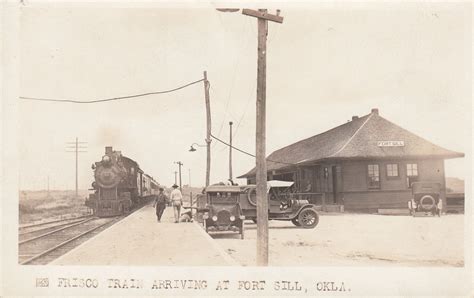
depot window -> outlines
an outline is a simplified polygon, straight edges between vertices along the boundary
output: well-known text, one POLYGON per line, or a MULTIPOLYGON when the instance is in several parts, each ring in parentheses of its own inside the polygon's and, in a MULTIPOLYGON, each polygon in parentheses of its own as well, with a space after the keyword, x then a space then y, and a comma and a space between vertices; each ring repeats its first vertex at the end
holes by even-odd
POLYGON ((371 189, 376 189, 380 188, 380 182, 379 165, 375 164, 369 164, 368 167, 368 188, 371 189))
POLYGON ((398 165, 399 164, 387 164, 387 177, 397 177, 399 176, 398 165))
POLYGON ((417 182, 418 180, 418 167, 416 163, 406 164, 407 175, 406 180, 407 178, 407 187, 410 188, 411 188, 413 182, 417 182))
POLYGON ((418 176, 418 168, 416 163, 414 164, 409 164, 405 165, 407 166, 407 176, 418 176))

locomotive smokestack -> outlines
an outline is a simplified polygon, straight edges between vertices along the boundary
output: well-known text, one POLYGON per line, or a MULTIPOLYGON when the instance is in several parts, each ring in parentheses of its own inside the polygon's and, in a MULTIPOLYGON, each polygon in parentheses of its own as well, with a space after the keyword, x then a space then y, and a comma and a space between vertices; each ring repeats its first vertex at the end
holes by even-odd
POLYGON ((105 149, 105 154, 112 154, 113 150, 112 146, 106 146, 105 149))

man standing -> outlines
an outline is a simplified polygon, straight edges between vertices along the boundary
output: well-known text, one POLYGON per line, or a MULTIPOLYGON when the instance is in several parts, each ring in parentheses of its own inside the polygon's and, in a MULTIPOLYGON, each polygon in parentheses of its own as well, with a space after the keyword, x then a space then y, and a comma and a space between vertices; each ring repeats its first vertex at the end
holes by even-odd
POLYGON ((180 218, 180 212, 182 204, 182 195, 176 184, 175 184, 171 187, 173 187, 173 190, 170 195, 171 200, 174 211, 175 223, 178 223, 180 218))
POLYGON ((159 189, 159 194, 156 196, 155 201, 153 207, 156 207, 156 211, 157 221, 160 222, 161 220, 162 215, 166 207, 166 203, 168 199, 167 196, 163 193, 164 190, 161 186, 159 189))

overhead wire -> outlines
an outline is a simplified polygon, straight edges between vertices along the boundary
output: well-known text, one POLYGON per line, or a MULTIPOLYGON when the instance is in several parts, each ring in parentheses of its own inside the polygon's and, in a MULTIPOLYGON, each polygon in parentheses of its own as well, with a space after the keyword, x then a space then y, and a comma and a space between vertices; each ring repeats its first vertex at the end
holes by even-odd
MULTIPOLYGON (((257 157, 255 155, 238 148, 216 137, 212 134, 211 133, 211 137, 225 145, 234 149, 242 153, 255 158, 257 157)), ((269 159, 265 159, 268 161, 276 163, 284 164, 288 165, 292 165, 297 166, 297 164, 293 163, 289 163, 285 162, 277 161, 269 159)))
POLYGON ((19 96, 20 99, 36 101, 57 102, 69 103, 82 104, 88 104, 113 101, 142 97, 152 95, 169 93, 183 89, 187 87, 198 83, 204 81, 204 78, 199 80, 195 81, 172 89, 161 91, 150 92, 132 95, 124 96, 109 98, 101 99, 86 101, 82 101, 70 99, 63 99, 41 98, 33 97, 19 96))

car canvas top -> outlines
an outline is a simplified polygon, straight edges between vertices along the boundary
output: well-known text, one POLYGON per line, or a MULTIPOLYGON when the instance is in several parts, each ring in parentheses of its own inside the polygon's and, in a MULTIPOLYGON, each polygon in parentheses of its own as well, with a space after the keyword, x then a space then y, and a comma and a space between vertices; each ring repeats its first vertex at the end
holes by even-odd
POLYGON ((223 185, 210 185, 212 186, 208 186, 205 190, 207 192, 222 192, 220 193, 227 192, 241 192, 241 188, 239 186, 223 185))

